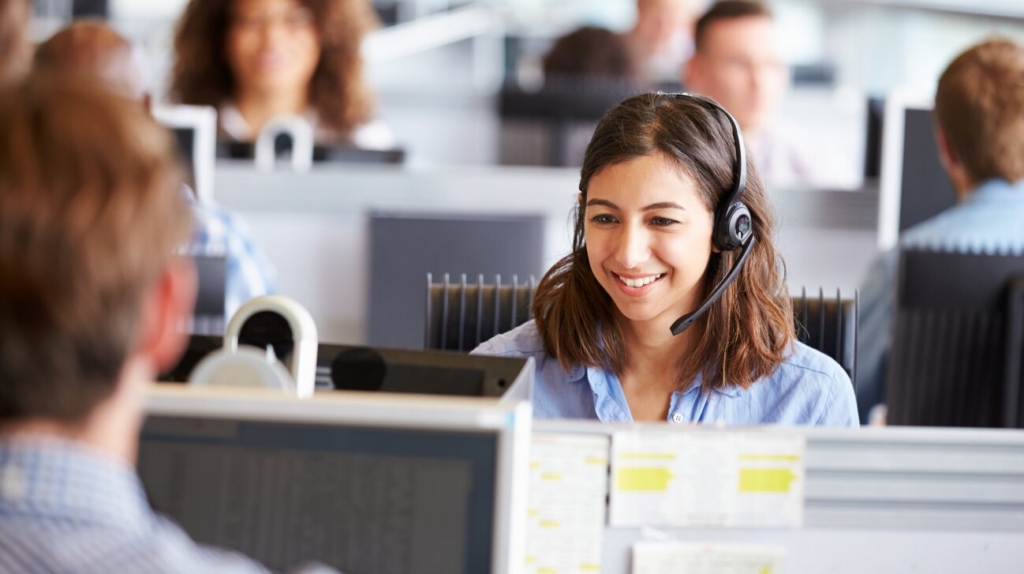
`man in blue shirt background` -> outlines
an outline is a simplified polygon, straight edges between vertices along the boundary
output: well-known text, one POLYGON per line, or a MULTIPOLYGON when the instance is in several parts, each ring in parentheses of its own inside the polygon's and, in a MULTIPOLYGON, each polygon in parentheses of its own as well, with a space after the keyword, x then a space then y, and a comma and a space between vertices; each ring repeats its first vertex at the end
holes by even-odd
MULTIPOLYGON (((955 59, 944 71, 939 81, 935 98, 936 136, 942 162, 952 182, 960 203, 938 215, 907 230, 900 238, 899 249, 923 249, 984 254, 1024 254, 1024 48, 1006 39, 996 38, 970 48, 955 59)), ((867 420, 869 410, 884 400, 884 383, 895 305, 898 252, 894 250, 881 256, 874 264, 861 287, 860 346, 858 352, 858 398, 863 422, 867 420)))

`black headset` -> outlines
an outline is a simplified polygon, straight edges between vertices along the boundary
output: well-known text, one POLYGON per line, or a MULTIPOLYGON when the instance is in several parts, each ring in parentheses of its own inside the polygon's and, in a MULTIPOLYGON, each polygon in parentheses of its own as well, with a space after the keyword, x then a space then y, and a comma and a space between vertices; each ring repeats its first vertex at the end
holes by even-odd
POLYGON ((742 201, 747 178, 746 154, 741 130, 735 118, 716 102, 708 98, 687 93, 665 94, 659 92, 659 95, 690 98, 708 110, 724 115, 731 123, 736 151, 734 169, 734 182, 730 191, 725 195, 716 208, 713 235, 714 245, 723 252, 742 249, 735 263, 723 280, 713 288, 707 297, 696 310, 678 319, 671 327, 672 335, 678 335, 684 331, 706 312, 721 296, 738 275, 748 257, 754 242, 752 219, 749 209, 742 201))

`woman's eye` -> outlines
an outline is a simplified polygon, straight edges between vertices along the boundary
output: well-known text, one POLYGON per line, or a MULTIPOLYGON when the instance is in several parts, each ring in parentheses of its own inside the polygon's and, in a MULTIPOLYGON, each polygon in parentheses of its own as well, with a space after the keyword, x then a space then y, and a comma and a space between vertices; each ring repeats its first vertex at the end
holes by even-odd
POLYGON ((650 220, 650 223, 655 226, 662 227, 666 227, 678 223, 674 220, 660 217, 655 217, 650 220))
POLYGON ((611 215, 603 214, 601 215, 597 215, 591 218, 591 222, 595 224, 607 224, 614 223, 615 219, 611 215))

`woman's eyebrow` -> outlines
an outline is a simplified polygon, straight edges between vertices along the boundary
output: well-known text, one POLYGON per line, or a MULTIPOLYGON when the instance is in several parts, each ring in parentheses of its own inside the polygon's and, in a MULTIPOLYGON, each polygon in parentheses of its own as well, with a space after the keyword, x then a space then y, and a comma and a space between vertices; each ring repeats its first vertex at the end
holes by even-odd
POLYGON ((677 209, 685 211, 687 210, 684 207, 676 203, 672 202, 660 202, 651 204, 643 208, 642 211, 649 211, 661 209, 677 209))
POLYGON ((610 209, 619 210, 619 207, 613 203, 607 200, 601 199, 591 199, 587 201, 587 207, 596 206, 602 206, 610 208, 610 209))

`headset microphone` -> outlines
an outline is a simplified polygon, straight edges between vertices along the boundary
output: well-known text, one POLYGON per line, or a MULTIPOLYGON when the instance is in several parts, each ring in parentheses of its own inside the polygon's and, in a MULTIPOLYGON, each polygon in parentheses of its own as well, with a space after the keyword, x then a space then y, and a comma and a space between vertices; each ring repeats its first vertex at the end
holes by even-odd
POLYGON ((754 244, 751 213, 742 200, 746 184, 746 165, 745 150, 741 131, 737 121, 723 108, 711 99, 684 93, 672 96, 691 98, 710 110, 720 112, 731 122, 736 150, 736 162, 734 168, 735 180, 732 189, 722 200, 716 209, 713 242, 721 252, 730 251, 742 248, 734 264, 722 281, 713 288, 710 293, 697 309, 674 322, 671 328, 672 335, 679 335, 710 309, 737 277, 747 259, 754 244))

